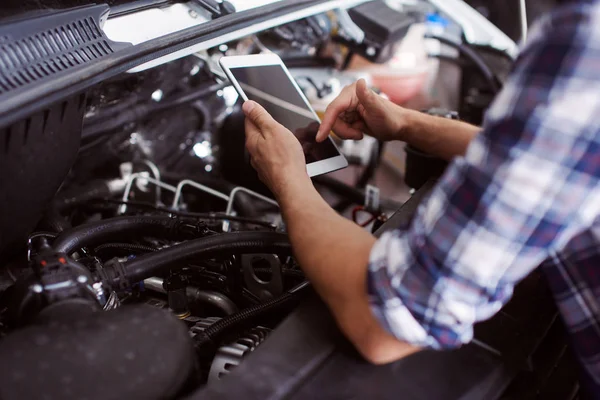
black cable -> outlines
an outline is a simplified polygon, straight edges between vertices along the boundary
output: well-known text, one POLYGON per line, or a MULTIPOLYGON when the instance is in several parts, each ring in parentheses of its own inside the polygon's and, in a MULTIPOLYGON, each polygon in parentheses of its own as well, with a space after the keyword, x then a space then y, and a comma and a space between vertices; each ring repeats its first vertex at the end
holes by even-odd
POLYGON ((34 232, 28 236, 28 238, 30 241, 34 240, 38 238, 50 238, 54 239, 58 237, 58 234, 54 232, 34 232))
POLYGON ((203 87, 196 90, 191 91, 191 93, 185 93, 176 97, 171 100, 167 99, 153 105, 151 112, 157 112, 162 111, 186 104, 191 103, 209 95, 213 94, 222 89, 231 85, 230 81, 224 81, 226 82, 214 83, 206 87, 203 87))
POLYGON ((99 109, 98 112, 85 118, 84 120, 84 124, 91 125, 102 122, 104 120, 112 117, 122 112, 126 109, 133 106, 140 101, 140 97, 138 94, 134 94, 124 99, 120 99, 116 104, 106 107, 99 109))
POLYGON ((504 59, 510 62, 511 64, 515 62, 515 59, 509 54, 505 51, 501 50, 489 45, 475 44, 469 44, 469 46, 477 51, 478 51, 490 54, 504 59))
POLYGON ((441 54, 431 54, 427 56, 430 58, 434 58, 438 59, 442 61, 448 62, 456 65, 462 69, 472 64, 468 63, 467 61, 463 59, 441 54))
POLYGON ((499 86, 496 80, 496 77, 490 68, 480 55, 468 46, 461 43, 457 43, 450 39, 442 36, 427 34, 426 38, 434 39, 457 50, 464 56, 474 63, 483 75, 491 90, 496 95, 499 91, 499 86))
POLYGON ((228 215, 223 213, 198 213, 173 210, 168 208, 156 206, 150 203, 135 201, 127 201, 112 199, 102 199, 97 201, 120 205, 124 205, 141 208, 154 211, 171 214, 171 215, 179 217, 186 217, 198 219, 215 220, 238 222, 241 223, 266 227, 272 229, 276 229, 277 227, 271 223, 254 219, 237 216, 228 215))
POLYGON ((236 332, 244 328, 255 325, 265 318, 271 318, 281 312, 289 310, 297 305, 308 288, 308 284, 301 284, 295 288, 276 298, 259 305, 253 306, 239 312, 223 318, 211 325, 195 337, 196 346, 203 356, 211 356, 214 352, 222 339, 231 333, 236 332))
POLYGON ((107 142, 110 138, 103 135, 104 136, 100 136, 81 146, 80 147, 78 151, 80 154, 88 151, 98 146, 107 142))
POLYGON ((95 199, 100 199, 111 195, 110 189, 106 181, 102 180, 91 182, 84 186, 60 193, 54 198, 53 203, 54 207, 60 212, 63 212, 81 205, 95 199))
POLYGON ((341 70, 343 71, 347 70, 354 57, 355 53, 353 51, 349 50, 345 57, 343 62, 341 66, 341 70))
MULTIPOLYGON (((291 255, 292 249, 288 238, 285 234, 270 232, 236 232, 210 236, 185 242, 151 254, 147 254, 125 263, 125 278, 130 282, 137 282, 153 276, 159 276, 172 267, 185 265, 186 261, 201 257, 212 257, 223 255, 254 253, 283 254, 291 255)), ((121 278, 117 275, 108 283, 120 285, 121 278)))
MULTIPOLYGON (((226 87, 230 85, 229 81, 220 83, 213 84, 194 90, 190 93, 184 93, 172 99, 167 99, 159 103, 141 104, 125 108, 118 114, 110 118, 105 118, 100 115, 93 120, 98 122, 91 124, 85 124, 82 133, 82 140, 92 140, 105 133, 119 128, 127 123, 143 119, 152 114, 159 112, 198 100, 226 87)), ((87 146, 87 143, 82 146, 87 146)))

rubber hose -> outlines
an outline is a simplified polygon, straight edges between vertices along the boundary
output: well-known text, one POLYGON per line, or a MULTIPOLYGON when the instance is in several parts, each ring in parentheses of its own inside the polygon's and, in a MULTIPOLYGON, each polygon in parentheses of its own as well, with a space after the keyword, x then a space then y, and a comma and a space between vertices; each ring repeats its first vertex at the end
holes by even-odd
POLYGON ((126 240, 133 234, 138 233, 147 236, 169 233, 177 224, 178 220, 165 216, 128 216, 108 219, 79 226, 63 233, 54 241, 53 247, 56 252, 69 253, 82 247, 98 245, 107 241, 122 240, 126 240))
POLYGON ((148 246, 136 244, 122 243, 107 243, 96 247, 94 251, 97 253, 104 251, 110 250, 123 251, 127 252, 130 254, 151 253, 157 251, 158 249, 148 246))
MULTIPOLYGON (((188 286, 186 289, 186 294, 189 300, 196 303, 200 303, 214 307, 222 311, 224 315, 231 315, 238 312, 238 307, 230 298, 220 292, 209 290, 202 290, 196 287, 188 286)), ((164 294, 168 294, 167 293, 163 286, 164 280, 161 278, 153 277, 144 280, 144 285, 145 289, 164 294)))
MULTIPOLYGON (((224 254, 265 253, 292 253, 291 245, 286 235, 273 232, 237 232, 233 233, 219 234, 185 242, 160 251, 135 258, 125 264, 125 277, 130 282, 138 282, 150 277, 161 275, 173 266, 180 266, 190 259, 213 256, 224 254)), ((112 280, 112 284, 120 285, 119 278, 115 276, 112 280)))
POLYGON ((460 52, 464 56, 474 63, 482 73, 490 88, 495 95, 499 92, 499 86, 495 75, 485 61, 479 54, 469 47, 461 43, 458 43, 446 37, 428 34, 424 37, 437 40, 444 44, 454 48, 460 52))
POLYGON ((59 213, 68 209, 70 209, 95 199, 99 199, 112 196, 111 195, 110 189, 106 181, 95 181, 83 187, 69 191, 65 193, 59 193, 53 201, 54 207, 59 213))
POLYGON ((303 293, 308 285, 300 285, 303 287, 299 290, 292 290, 275 299, 262 304, 250 307, 239 312, 223 318, 213 324, 207 328, 199 335, 195 337, 196 347, 202 351, 208 351, 213 352, 223 337, 247 327, 254 325, 263 318, 269 318, 274 314, 282 310, 286 310, 296 305, 302 297, 303 293))

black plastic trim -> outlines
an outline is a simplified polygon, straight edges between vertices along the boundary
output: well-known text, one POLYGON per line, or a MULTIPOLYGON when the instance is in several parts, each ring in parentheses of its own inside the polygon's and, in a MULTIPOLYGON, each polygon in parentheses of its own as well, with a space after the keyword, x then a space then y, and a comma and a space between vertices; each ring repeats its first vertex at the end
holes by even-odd
POLYGON ((229 15, 212 21, 139 44, 119 51, 93 64, 81 66, 72 69, 69 74, 56 75, 53 79, 41 82, 36 86, 13 90, 10 95, 0 95, 0 127, 6 126, 36 111, 72 94, 80 92, 107 79, 145 63, 196 44, 231 32, 255 24, 313 6, 328 2, 330 0, 284 0, 274 4, 229 15))

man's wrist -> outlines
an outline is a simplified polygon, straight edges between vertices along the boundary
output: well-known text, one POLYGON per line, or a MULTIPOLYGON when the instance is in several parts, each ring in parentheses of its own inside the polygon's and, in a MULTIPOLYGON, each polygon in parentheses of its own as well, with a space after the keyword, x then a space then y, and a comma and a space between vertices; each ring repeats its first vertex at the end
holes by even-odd
POLYGON ((297 209, 304 209, 307 207, 312 208, 317 207, 319 201, 323 201, 308 175, 294 179, 289 179, 280 187, 275 196, 285 217, 288 217, 296 213, 297 209))
POLYGON ((401 110, 395 115, 399 115, 395 129, 394 136, 394 140, 397 140, 405 142, 410 142, 411 138, 411 132, 414 131, 414 127, 418 122, 418 112, 397 106, 401 110))
POLYGON ((302 174, 297 174, 286 177, 288 178, 279 180, 279 184, 275 188, 271 188, 276 199, 280 204, 284 204, 288 202, 290 198, 296 197, 299 193, 303 193, 310 188, 313 188, 312 182, 306 173, 302 174))

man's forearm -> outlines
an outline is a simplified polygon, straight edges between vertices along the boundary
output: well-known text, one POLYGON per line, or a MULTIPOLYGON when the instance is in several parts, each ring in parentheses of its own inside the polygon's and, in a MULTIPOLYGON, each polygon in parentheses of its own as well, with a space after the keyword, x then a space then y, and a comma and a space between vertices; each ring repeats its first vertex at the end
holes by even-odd
POLYGON ((396 360, 414 352, 415 348, 397 340, 383 330, 370 311, 366 286, 367 270, 370 252, 375 242, 375 238, 352 222, 340 216, 325 202, 308 179, 298 184, 294 183, 278 197, 282 209, 296 257, 310 281, 332 311, 340 328, 363 355, 373 363, 386 363, 396 360))
POLYGON ((470 142, 479 133, 480 128, 467 123, 429 115, 419 112, 411 110, 402 109, 402 128, 398 135, 400 139, 429 154, 448 160, 465 154, 470 142))

